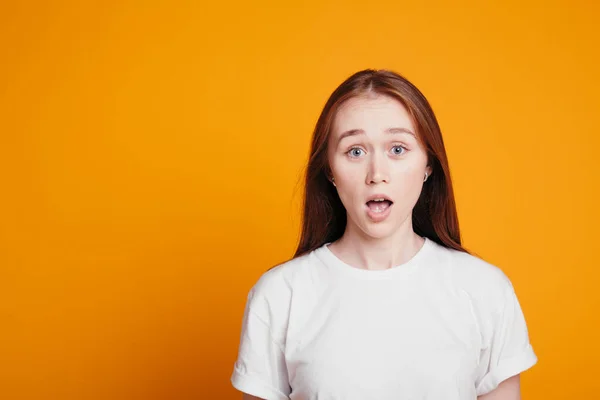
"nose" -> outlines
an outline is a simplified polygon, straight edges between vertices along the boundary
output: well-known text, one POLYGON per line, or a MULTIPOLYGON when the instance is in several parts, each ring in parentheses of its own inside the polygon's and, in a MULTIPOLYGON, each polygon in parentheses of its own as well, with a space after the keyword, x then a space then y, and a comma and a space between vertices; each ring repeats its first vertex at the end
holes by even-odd
POLYGON ((385 183, 389 183, 389 173, 386 156, 382 155, 374 154, 369 161, 368 170, 366 178, 366 183, 369 185, 385 182, 385 183))

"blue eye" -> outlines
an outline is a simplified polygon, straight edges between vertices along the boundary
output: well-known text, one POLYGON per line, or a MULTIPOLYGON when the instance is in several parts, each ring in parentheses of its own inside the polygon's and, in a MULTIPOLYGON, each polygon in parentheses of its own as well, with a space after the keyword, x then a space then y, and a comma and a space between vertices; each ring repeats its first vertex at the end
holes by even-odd
POLYGON ((407 150, 402 146, 396 145, 398 146, 394 146, 392 151, 394 155, 401 155, 407 150), (393 150, 395 149, 400 149, 397 151, 393 150))
POLYGON ((355 157, 360 157, 361 154, 359 153, 363 151, 362 149, 357 147, 352 147, 347 153, 352 157, 357 158, 355 157))

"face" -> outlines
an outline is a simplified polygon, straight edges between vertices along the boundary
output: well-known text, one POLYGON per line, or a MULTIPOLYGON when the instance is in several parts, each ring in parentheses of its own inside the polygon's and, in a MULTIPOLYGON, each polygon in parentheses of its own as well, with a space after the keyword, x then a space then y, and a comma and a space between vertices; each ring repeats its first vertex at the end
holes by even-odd
POLYGON ((429 176, 431 171, 427 164, 427 153, 418 139, 414 124, 405 107, 399 101, 387 96, 379 95, 375 97, 355 97, 345 102, 337 112, 328 141, 328 154, 332 175, 340 198, 347 212, 347 220, 351 228, 357 228, 369 237, 380 238, 391 236, 402 227, 412 227, 412 212, 421 192, 426 171, 429 176), (385 199, 385 201, 372 201, 376 199, 385 199))

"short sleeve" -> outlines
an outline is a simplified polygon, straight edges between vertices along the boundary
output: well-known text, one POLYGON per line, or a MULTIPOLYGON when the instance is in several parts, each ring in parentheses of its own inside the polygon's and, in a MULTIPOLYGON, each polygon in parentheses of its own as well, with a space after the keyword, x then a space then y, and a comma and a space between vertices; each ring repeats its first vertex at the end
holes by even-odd
POLYGON ((288 376, 283 347, 273 336, 269 325, 265 318, 260 316, 252 307, 253 301, 253 291, 250 291, 246 305, 243 320, 238 355, 231 378, 232 386, 241 391, 268 400, 287 400, 291 391, 288 376))
POLYGON ((488 393, 496 389, 501 382, 530 368, 537 363, 537 359, 529 340, 528 330, 522 309, 510 281, 502 297, 502 304, 498 307, 498 311, 491 316, 491 335, 480 354, 480 360, 476 387, 478 396, 488 393))

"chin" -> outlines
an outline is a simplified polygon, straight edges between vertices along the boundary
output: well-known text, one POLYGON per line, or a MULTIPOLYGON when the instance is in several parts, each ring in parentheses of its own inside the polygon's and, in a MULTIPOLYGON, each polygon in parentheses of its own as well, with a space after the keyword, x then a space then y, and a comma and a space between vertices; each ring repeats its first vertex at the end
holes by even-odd
POLYGON ((381 240, 386 239, 392 236, 391 233, 386 233, 388 234, 368 234, 368 236, 372 239, 377 240, 381 240))
POLYGON ((382 223, 377 224, 367 221, 366 225, 361 229, 363 233, 370 237, 374 239, 383 239, 391 236, 397 231, 392 224, 382 223))

